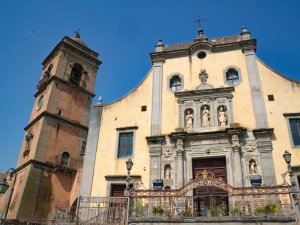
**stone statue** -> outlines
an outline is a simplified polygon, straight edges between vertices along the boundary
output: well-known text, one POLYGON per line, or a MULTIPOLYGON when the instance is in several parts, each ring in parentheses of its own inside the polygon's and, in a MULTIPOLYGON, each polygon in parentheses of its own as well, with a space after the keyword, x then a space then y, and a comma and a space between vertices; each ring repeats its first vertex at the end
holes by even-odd
POLYGON ((170 179, 170 172, 171 172, 169 167, 167 168, 166 169, 165 174, 165 178, 168 179, 170 179))
POLYGON ((249 164, 249 167, 250 175, 256 175, 257 174, 256 167, 256 162, 253 160, 251 160, 249 164))
POLYGON ((205 105, 202 112, 202 126, 210 126, 210 115, 209 111, 205 105))
POLYGON ((218 114, 218 117, 220 126, 226 126, 227 124, 227 117, 226 113, 221 105, 220 110, 218 114))
POLYGON ((188 109, 186 119, 186 129, 193 129, 193 114, 191 114, 191 113, 188 109))

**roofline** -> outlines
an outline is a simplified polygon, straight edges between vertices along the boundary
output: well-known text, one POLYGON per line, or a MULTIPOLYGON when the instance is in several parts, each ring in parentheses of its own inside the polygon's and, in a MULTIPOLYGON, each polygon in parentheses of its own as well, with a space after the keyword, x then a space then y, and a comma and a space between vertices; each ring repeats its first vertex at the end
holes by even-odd
POLYGON ((262 64, 273 72, 285 79, 290 80, 288 81, 294 82, 298 84, 300 84, 300 81, 295 80, 285 75, 284 75, 281 73, 277 71, 269 66, 261 59, 257 56, 256 55, 257 60, 262 63, 262 64))
POLYGON ((98 53, 94 51, 88 47, 87 47, 72 39, 67 36, 64 36, 61 40, 48 55, 43 61, 42 63, 43 67, 55 54, 60 48, 64 45, 71 47, 75 47, 68 43, 69 42, 70 42, 76 45, 77 44, 85 50, 86 50, 86 52, 81 50, 84 54, 96 61, 97 66, 99 66, 102 62, 98 59, 99 53, 98 53), (91 52, 94 56, 89 55, 87 52, 91 52))
POLYGON ((118 99, 110 103, 104 104, 103 105, 104 107, 109 106, 118 102, 124 99, 139 88, 142 84, 150 75, 153 69, 152 66, 151 68, 148 72, 147 74, 137 86, 130 91, 128 92, 124 95, 118 99))

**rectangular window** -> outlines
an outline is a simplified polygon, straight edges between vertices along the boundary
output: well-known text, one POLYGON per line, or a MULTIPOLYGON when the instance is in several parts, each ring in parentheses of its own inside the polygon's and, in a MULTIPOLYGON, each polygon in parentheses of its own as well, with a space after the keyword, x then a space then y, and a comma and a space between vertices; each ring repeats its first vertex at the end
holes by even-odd
POLYGON ((292 138, 293 144, 295 146, 300 146, 300 118, 293 118, 289 119, 290 130, 292 138))
POLYGON ((118 158, 122 158, 131 157, 133 152, 133 132, 126 132, 122 133, 119 133, 118 150, 118 158))

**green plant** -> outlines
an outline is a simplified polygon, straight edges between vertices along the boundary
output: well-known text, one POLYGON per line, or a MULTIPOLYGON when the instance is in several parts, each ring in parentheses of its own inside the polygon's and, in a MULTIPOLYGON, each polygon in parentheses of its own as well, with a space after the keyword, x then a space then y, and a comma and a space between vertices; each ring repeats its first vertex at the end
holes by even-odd
POLYGON ((255 209, 255 213, 258 214, 274 214, 278 212, 278 208, 276 204, 268 204, 262 207, 259 207, 255 209))
POLYGON ((152 212, 154 215, 159 214, 159 215, 163 214, 164 210, 160 207, 162 206, 154 206, 153 205, 152 212))
POLYGON ((231 210, 230 208, 230 213, 240 213, 240 209, 238 208, 232 208, 231 210))
POLYGON ((274 214, 278 212, 278 208, 276 204, 268 204, 263 208, 265 209, 265 213, 270 214, 274 214))
POLYGON ((187 217, 192 216, 192 210, 190 208, 186 208, 180 212, 180 215, 187 217))
POLYGON ((220 208, 212 208, 214 209, 210 209, 209 212, 210 212, 212 216, 217 216, 223 213, 223 210, 220 208))
POLYGON ((229 211, 232 216, 236 216, 240 215, 240 209, 238 208, 231 208, 233 209, 229 209, 231 210, 229 211))
POLYGON ((263 207, 257 207, 257 209, 256 207, 254 211, 255 213, 256 214, 260 214, 265 213, 265 208, 263 207))

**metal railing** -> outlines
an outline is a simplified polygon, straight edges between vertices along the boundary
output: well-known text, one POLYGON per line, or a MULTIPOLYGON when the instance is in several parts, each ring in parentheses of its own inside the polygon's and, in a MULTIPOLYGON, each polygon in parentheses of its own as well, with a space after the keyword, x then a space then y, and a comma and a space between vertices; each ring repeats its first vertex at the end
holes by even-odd
POLYGON ((222 217, 225 221, 227 219, 235 220, 260 219, 272 217, 279 220, 290 221, 294 221, 295 213, 292 206, 290 196, 288 193, 275 193, 271 194, 257 193, 259 194, 226 195, 206 196, 202 195, 196 196, 152 197, 136 197, 131 199, 130 216, 130 222, 153 221, 163 221, 173 219, 197 218, 206 220, 208 219, 213 220, 222 217))
POLYGON ((82 225, 105 224, 127 224, 128 202, 128 198, 124 197, 80 197, 79 200, 76 213, 75 214, 75 210, 56 208, 53 214, 53 224, 58 225, 63 225, 70 224, 74 223, 82 225))

